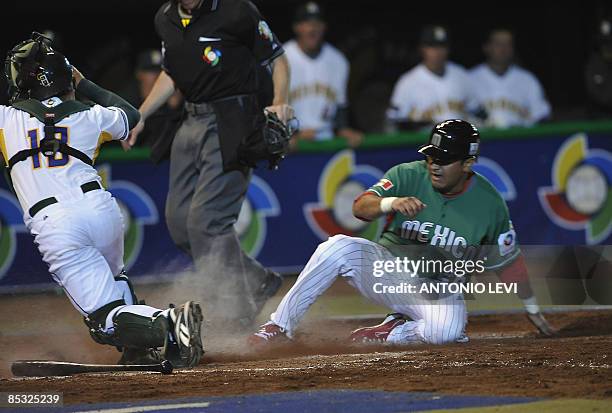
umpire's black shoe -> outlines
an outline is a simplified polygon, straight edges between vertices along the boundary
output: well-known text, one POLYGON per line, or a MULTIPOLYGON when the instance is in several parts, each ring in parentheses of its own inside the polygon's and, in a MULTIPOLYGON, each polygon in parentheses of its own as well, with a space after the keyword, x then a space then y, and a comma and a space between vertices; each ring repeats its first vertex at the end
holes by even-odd
POLYGON ((270 270, 267 270, 267 276, 259 287, 254 294, 254 299, 256 307, 255 312, 255 317, 260 313, 267 300, 276 294, 280 288, 282 284, 282 277, 280 274, 270 270))
POLYGON ((282 276, 279 274, 270 270, 266 270, 266 276, 260 285, 253 291, 251 291, 254 308, 250 306, 248 313, 244 313, 240 316, 236 317, 227 317, 229 318, 217 317, 214 321, 218 326, 217 328, 236 333, 250 332, 254 326, 255 321, 268 299, 275 295, 282 285, 282 276))

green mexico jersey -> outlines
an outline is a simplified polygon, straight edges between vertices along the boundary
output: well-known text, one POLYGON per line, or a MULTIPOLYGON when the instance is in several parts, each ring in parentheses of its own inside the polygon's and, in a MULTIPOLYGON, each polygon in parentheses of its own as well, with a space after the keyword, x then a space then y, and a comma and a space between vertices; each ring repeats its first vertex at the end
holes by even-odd
POLYGON ((453 197, 445 197, 433 188, 425 161, 417 161, 398 165, 390 169, 380 181, 368 190, 382 197, 416 197, 427 206, 413 218, 409 218, 400 213, 389 214, 387 225, 381 236, 379 243, 389 249, 394 255, 414 259, 472 260, 483 259, 485 269, 500 268, 514 260, 520 252, 516 244, 516 235, 511 223, 507 206, 499 193, 487 179, 476 173, 472 176, 465 191, 453 197))

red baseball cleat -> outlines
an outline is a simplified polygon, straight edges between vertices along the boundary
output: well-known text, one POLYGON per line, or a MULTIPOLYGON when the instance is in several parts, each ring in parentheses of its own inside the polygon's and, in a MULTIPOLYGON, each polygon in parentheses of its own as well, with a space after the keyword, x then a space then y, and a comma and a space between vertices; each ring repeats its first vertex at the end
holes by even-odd
POLYGON ((387 315, 383 322, 375 326, 369 327, 364 327, 354 330, 349 337, 352 342, 363 343, 382 343, 386 341, 389 334, 394 328, 405 323, 407 320, 403 314, 397 313, 393 313, 387 315))
POLYGON ((275 324, 270 322, 261 326, 259 330, 248 338, 248 344, 252 346, 257 346, 275 344, 287 342, 289 338, 286 333, 286 330, 275 324))

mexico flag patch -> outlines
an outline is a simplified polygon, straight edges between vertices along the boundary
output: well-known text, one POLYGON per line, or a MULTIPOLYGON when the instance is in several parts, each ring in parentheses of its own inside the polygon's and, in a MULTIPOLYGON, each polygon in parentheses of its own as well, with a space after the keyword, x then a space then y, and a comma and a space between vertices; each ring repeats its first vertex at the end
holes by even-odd
POLYGON ((375 185, 380 187, 384 190, 386 191, 392 188, 394 185, 389 179, 383 178, 375 185))

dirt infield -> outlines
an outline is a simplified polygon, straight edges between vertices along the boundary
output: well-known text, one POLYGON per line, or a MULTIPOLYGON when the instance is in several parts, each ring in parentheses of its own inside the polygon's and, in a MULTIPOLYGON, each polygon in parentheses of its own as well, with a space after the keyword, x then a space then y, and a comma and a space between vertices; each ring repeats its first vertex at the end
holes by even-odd
MULTIPOLYGON (((344 341, 351 329, 362 323, 330 321, 308 323, 294 343, 263 352, 254 352, 244 346, 244 337, 224 338, 212 336, 206 337, 210 349, 204 361, 197 369, 166 376, 155 374, 103 374, 51 379, 0 379, 1 391, 63 391, 66 404, 106 401, 122 401, 190 396, 209 396, 332 388, 438 392, 457 394, 597 398, 612 398, 612 310, 550 314, 549 318, 561 331, 560 337, 552 339, 538 338, 522 314, 471 317, 468 332, 471 337, 470 343, 439 346, 420 345, 400 348, 351 346, 344 341)), ((70 361, 112 362, 118 357, 114 350, 97 346, 84 337, 66 336, 65 345, 79 350, 71 353, 55 352, 55 358, 70 356, 70 361)), ((17 358, 12 356, 17 345, 21 354, 27 353, 20 337, 0 337, 0 353, 5 362, 3 374, 6 378, 7 361, 17 358)))

